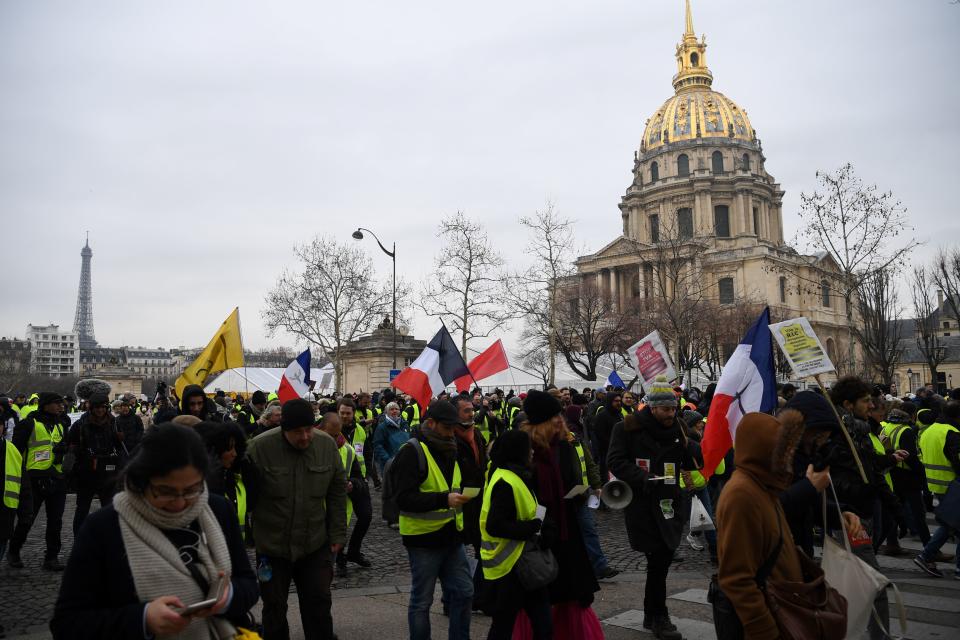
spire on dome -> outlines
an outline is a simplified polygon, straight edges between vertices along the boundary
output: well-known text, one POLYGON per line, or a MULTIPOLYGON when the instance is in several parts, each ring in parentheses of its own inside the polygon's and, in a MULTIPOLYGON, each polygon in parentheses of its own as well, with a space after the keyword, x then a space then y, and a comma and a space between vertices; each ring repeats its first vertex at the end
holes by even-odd
POLYGON ((698 41, 694 29, 690 0, 685 0, 685 28, 682 41, 677 47, 675 55, 678 65, 678 72, 673 79, 673 85, 677 92, 687 88, 697 88, 710 87, 712 83, 712 74, 706 66, 705 55, 706 44, 705 37, 698 41))

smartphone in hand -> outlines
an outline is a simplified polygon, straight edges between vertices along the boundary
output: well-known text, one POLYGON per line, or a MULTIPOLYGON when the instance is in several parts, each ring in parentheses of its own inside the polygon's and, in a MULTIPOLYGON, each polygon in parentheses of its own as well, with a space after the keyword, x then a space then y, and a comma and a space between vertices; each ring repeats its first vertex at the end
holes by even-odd
POLYGON ((217 591, 214 597, 192 604, 182 608, 173 609, 181 616, 186 617, 203 610, 213 607, 223 596, 226 583, 225 577, 221 576, 218 581, 217 591))

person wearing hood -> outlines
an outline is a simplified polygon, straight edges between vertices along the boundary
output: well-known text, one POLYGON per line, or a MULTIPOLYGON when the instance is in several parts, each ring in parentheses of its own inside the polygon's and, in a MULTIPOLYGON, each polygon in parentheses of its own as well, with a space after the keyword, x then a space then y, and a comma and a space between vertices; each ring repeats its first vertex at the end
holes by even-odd
POLYGON ((678 399, 664 376, 658 376, 647 390, 646 407, 641 411, 631 415, 613 427, 607 463, 614 476, 628 484, 633 491, 633 499, 623 512, 631 548, 646 555, 647 571, 644 601, 644 627, 662 640, 679 640, 681 636, 670 618, 666 603, 666 580, 674 554, 679 545, 684 524, 682 515, 681 472, 696 468, 681 421, 677 417, 678 399))
POLYGON ((608 465, 607 460, 611 437, 615 425, 623 421, 624 417, 622 411, 622 394, 618 391, 611 391, 606 393, 603 405, 596 410, 596 414, 593 419, 591 433, 593 443, 596 448, 596 456, 600 469, 600 475, 604 483, 608 477, 608 465))
MULTIPOLYGON (((753 640, 775 639, 780 637, 775 612, 771 610, 756 577, 762 565, 775 553, 776 559, 768 576, 769 582, 800 582, 804 580, 800 556, 780 501, 780 494, 791 484, 793 449, 798 445, 793 432, 789 431, 774 417, 760 413, 747 413, 737 425, 734 447, 736 468, 721 494, 716 513, 719 557, 718 584, 734 608, 743 628, 743 637, 753 640)), ((802 421, 795 431, 803 431, 802 421)))
POLYGON ((63 413, 63 397, 57 393, 41 392, 37 398, 37 410, 32 412, 18 424, 14 432, 13 443, 22 455, 25 473, 22 478, 22 487, 29 487, 29 491, 22 491, 19 504, 17 524, 10 542, 8 561, 12 568, 24 567, 20 553, 41 506, 45 508, 46 520, 44 570, 62 571, 64 567, 58 558, 61 547, 62 520, 66 499, 66 485, 63 473, 62 461, 66 449, 65 434, 70 421, 63 413))
POLYGON ((33 412, 39 409, 40 405, 39 404, 40 396, 36 393, 32 393, 25 405, 21 405, 19 412, 20 420, 24 420, 33 412))
POLYGON ((200 385, 188 385, 184 388, 180 403, 180 411, 181 415, 191 415, 196 417, 203 421, 224 422, 224 415, 217 410, 217 405, 207 397, 200 385))
POLYGON ((256 424, 267 404, 266 394, 260 390, 256 390, 251 396, 250 401, 241 408, 237 417, 237 421, 242 427, 247 437, 252 437, 256 428, 256 424))
POLYGON ((374 461, 382 475, 387 463, 394 457, 399 449, 410 437, 410 427, 402 416, 399 404, 391 400, 385 407, 380 419, 380 423, 374 435, 373 441, 374 453, 374 461))
POLYGON ((116 420, 110 411, 110 404, 107 395, 97 392, 89 398, 88 409, 69 430, 66 442, 75 456, 73 474, 77 483, 77 502, 73 522, 73 529, 75 537, 89 512, 94 496, 98 497, 101 508, 110 504, 116 489, 116 483, 120 470, 124 439, 118 429, 116 420))

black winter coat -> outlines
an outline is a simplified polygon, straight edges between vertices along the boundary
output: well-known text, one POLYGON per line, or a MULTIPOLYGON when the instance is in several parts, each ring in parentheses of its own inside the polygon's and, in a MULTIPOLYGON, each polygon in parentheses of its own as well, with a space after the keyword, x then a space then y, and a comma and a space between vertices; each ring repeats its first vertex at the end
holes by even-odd
POLYGON ((131 412, 131 414, 118 416, 116 422, 117 427, 123 435, 123 444, 131 457, 139 446, 144 434, 144 427, 141 417, 131 412))
POLYGON ((641 412, 631 415, 614 427, 610 443, 607 461, 611 473, 628 484, 633 492, 633 499, 624 512, 629 542, 634 550, 644 552, 662 552, 666 549, 671 552, 678 547, 685 522, 682 509, 682 498, 679 477, 681 469, 691 470, 696 468, 686 437, 678 420, 669 429, 662 426, 652 415, 648 407, 641 412), (673 475, 677 478, 672 482, 647 480, 649 476, 662 476, 673 475), (641 462, 647 469, 641 468, 641 462))
MULTIPOLYGON (((86 519, 75 542, 64 574, 50 627, 55 639, 68 638, 75 640, 108 638, 143 640, 143 615, 146 604, 137 597, 132 574, 127 560, 117 512, 109 505, 93 513, 86 519)), ((225 617, 236 625, 249 626, 246 615, 259 598, 258 582, 247 557, 234 509, 222 497, 210 495, 209 504, 224 533, 231 557, 233 596, 225 617)))

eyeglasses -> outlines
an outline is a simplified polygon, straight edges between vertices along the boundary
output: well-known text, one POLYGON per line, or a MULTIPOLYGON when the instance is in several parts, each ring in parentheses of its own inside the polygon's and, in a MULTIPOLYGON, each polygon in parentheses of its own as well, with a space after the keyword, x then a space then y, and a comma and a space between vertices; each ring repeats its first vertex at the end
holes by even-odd
POLYGON ((190 501, 195 500, 203 494, 205 489, 204 481, 186 488, 182 493, 169 487, 161 486, 149 485, 150 490, 156 500, 165 503, 173 502, 181 498, 186 501, 190 501))

